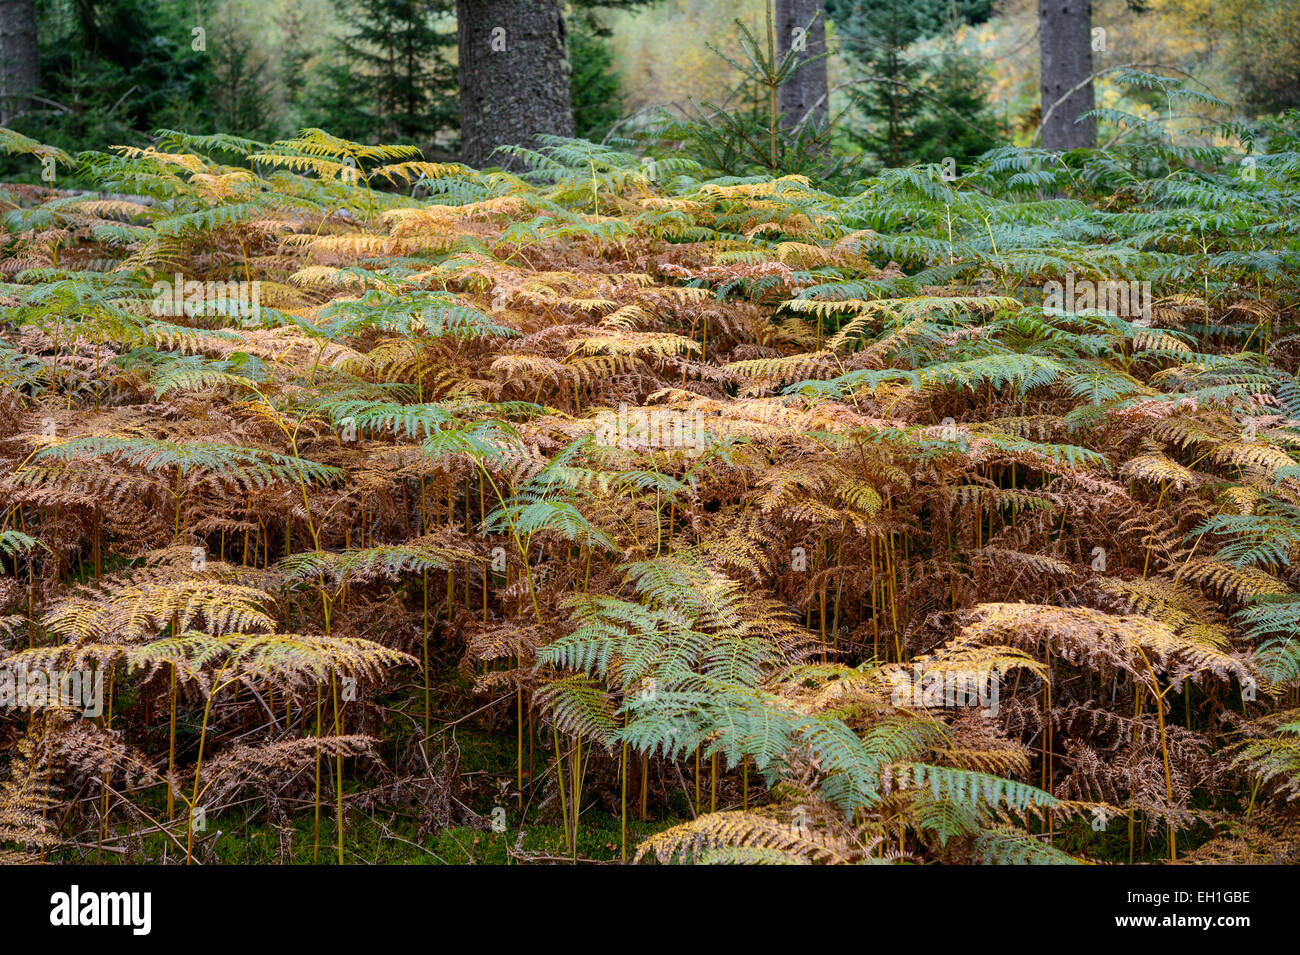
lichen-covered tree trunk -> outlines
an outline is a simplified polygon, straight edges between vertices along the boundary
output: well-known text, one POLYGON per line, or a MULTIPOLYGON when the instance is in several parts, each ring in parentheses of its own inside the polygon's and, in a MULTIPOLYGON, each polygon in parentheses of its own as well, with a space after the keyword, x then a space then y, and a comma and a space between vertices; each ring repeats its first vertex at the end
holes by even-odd
POLYGON ((457 0, 462 158, 470 166, 500 165, 514 168, 509 158, 492 152, 500 145, 534 145, 538 134, 573 136, 573 122, 565 24, 560 0, 457 0))
POLYGON ((1095 106, 1093 83, 1087 80, 1092 75, 1091 36, 1091 0, 1039 0, 1039 17, 1041 72, 1041 108, 1044 117, 1041 132, 1041 144, 1048 149, 1066 150, 1096 146, 1096 121, 1091 118, 1076 122, 1081 114, 1095 106))
POLYGON ((35 10, 34 0, 0 0, 0 126, 8 126, 15 117, 21 114, 31 105, 27 95, 35 90, 40 83, 35 10))
POLYGON ((824 0, 775 0, 775 26, 778 57, 782 58, 794 48, 801 63, 779 91, 779 107, 783 115, 781 124, 788 129, 805 120, 814 125, 824 125, 828 115, 828 85, 826 60, 823 55, 826 49, 824 0))

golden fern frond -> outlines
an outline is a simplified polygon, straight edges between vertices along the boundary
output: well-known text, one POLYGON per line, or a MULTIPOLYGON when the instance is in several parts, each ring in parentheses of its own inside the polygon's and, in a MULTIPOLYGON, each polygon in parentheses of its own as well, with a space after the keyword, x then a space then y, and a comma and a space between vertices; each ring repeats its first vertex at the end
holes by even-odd
POLYGON ((1161 453, 1155 452, 1132 457, 1120 469, 1121 476, 1134 480, 1139 480, 1159 484, 1167 484, 1180 490, 1195 484, 1196 478, 1194 473, 1161 453))
POLYGON ((1273 445, 1239 442, 1220 443, 1213 454, 1217 460, 1245 467, 1258 468, 1267 472, 1272 472, 1282 468, 1291 468, 1296 466, 1295 460, 1283 450, 1273 445))
POLYGON ((100 592, 91 597, 71 597, 55 605, 44 616, 43 623, 50 631, 70 640, 83 641, 115 636, 128 643, 159 633, 172 624, 188 630, 202 619, 206 631, 215 634, 234 631, 268 631, 274 628, 274 619, 265 609, 272 601, 266 591, 196 575, 190 578, 150 581, 100 592))
POLYGON ((1176 579, 1159 576, 1152 576, 1145 579, 1129 580, 1114 578, 1099 578, 1095 582, 1098 587, 1125 599, 1135 612, 1161 621, 1189 639, 1221 649, 1228 645, 1230 630, 1210 601, 1193 587, 1176 579))
POLYGON ((47 812, 55 803, 47 783, 49 767, 41 752, 47 721, 38 717, 29 727, 27 733, 18 740, 8 762, 8 775, 0 783, 0 865, 29 864, 36 861, 32 851, 47 849, 57 845, 59 841, 52 831, 47 812))
POLYGON ((698 354, 702 348, 699 343, 687 337, 671 333, 645 332, 622 332, 609 335, 595 335, 572 340, 570 344, 575 354, 588 355, 671 357, 686 354, 698 354))
POLYGON ((1256 680, 1258 675, 1244 659, 1179 635, 1167 625, 1147 616, 1109 614, 1083 607, 1063 607, 1029 604, 981 604, 975 609, 982 619, 962 629, 962 639, 980 643, 997 642, 1024 649, 1050 649, 1057 657, 1074 664, 1092 667, 1108 664, 1152 682, 1159 671, 1173 683, 1188 678, 1198 681, 1207 675, 1244 682, 1256 680))
POLYGON ((1289 588, 1275 577, 1255 567, 1238 567, 1208 558, 1194 557, 1188 560, 1182 572, 1186 578, 1234 599, 1244 602, 1252 598, 1289 593, 1289 588))
MULTIPOLYGON (((671 827, 638 845, 634 861, 640 862, 649 854, 664 864, 688 861, 707 862, 709 854, 716 851, 741 849, 778 854, 771 857, 787 864, 844 864, 856 860, 857 854, 852 846, 808 825, 807 821, 787 814, 786 818, 757 811, 726 811, 705 814, 697 819, 671 827)), ((760 857, 751 855, 747 861, 758 861, 760 857)))

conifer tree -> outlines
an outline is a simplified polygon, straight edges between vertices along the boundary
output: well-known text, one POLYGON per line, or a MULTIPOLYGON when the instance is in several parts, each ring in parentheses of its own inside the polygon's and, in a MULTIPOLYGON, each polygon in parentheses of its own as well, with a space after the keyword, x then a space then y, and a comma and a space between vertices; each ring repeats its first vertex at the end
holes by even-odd
POLYGON ((338 9, 347 31, 338 41, 339 62, 330 68, 327 124, 341 133, 356 138, 377 137, 384 141, 402 139, 431 147, 438 142, 446 142, 456 124, 455 71, 448 54, 456 38, 450 27, 451 0, 341 0, 338 9), (441 31, 440 20, 447 24, 441 31))
MULTIPOLYGON (((991 14, 991 0, 831 0, 827 10, 837 24, 845 53, 861 73, 854 88, 855 105, 863 123, 851 131, 852 138, 877 155, 886 166, 901 166, 915 160, 927 139, 932 139, 936 122, 942 126, 956 116, 968 122, 976 121, 978 110, 972 99, 974 84, 970 69, 953 73, 952 61, 936 64, 921 57, 913 45, 964 23, 980 23, 991 14), (938 90, 931 89, 930 74, 937 66, 948 68, 948 74, 938 71, 938 90), (920 131, 918 124, 928 127, 929 133, 920 131), (948 120, 933 117, 946 112, 948 120)), ((941 155, 953 155, 953 151, 946 148, 941 155)))

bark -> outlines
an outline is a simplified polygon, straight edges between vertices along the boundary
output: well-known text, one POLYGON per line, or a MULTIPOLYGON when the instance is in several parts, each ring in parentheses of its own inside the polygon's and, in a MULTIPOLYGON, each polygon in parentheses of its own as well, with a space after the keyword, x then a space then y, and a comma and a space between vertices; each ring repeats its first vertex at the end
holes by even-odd
POLYGON ((1039 19, 1041 70, 1041 108, 1045 119, 1041 132, 1041 143, 1046 149, 1063 150, 1096 146, 1096 120, 1091 118, 1075 123, 1081 113, 1095 106, 1093 83, 1086 82, 1093 71, 1091 43, 1091 0, 1039 0, 1039 19), (1062 102, 1057 103, 1079 84, 1084 85, 1062 102))
POLYGON ((566 29, 560 0, 457 0, 462 160, 478 169, 491 164, 516 169, 518 164, 492 150, 501 145, 535 146, 537 134, 574 135, 566 29))
POLYGON ((799 64, 779 92, 779 107, 782 113, 782 125, 787 128, 797 125, 807 117, 809 125, 824 126, 828 115, 828 92, 827 61, 823 55, 826 50, 824 0, 775 0, 775 27, 778 59, 783 59, 801 35, 804 49, 797 54, 799 64))
POLYGON ((34 0, 0 0, 0 126, 8 126, 12 120, 30 108, 31 101, 26 96, 40 86, 35 7, 34 0))

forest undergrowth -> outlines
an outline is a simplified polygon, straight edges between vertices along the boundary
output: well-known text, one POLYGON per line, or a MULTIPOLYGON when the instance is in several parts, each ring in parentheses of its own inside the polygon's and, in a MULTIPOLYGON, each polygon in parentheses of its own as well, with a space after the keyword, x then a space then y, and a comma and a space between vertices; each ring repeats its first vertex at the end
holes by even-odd
POLYGON ((500 861, 610 860, 778 863, 1296 861, 1300 852, 1300 574, 1300 338, 1297 334, 1300 154, 1294 130, 1277 125, 1238 151, 1161 142, 1065 155, 1005 146, 949 179, 941 169, 895 168, 832 193, 799 176, 713 179, 680 154, 649 159, 576 140, 516 151, 526 175, 423 162, 412 147, 353 144, 314 129, 277 144, 163 131, 156 147, 71 156, 3 130, 0 146, 91 184, 92 191, 8 187, 0 272, 0 721, 0 859, 218 862, 241 837, 269 842, 264 860, 358 862, 353 836, 431 847, 447 833, 492 840, 500 861), (100 699, 32 698, 43 676, 96 689, 100 699), (468 763, 456 733, 487 748, 468 763), (523 834, 542 827, 555 837, 542 849, 523 834))

